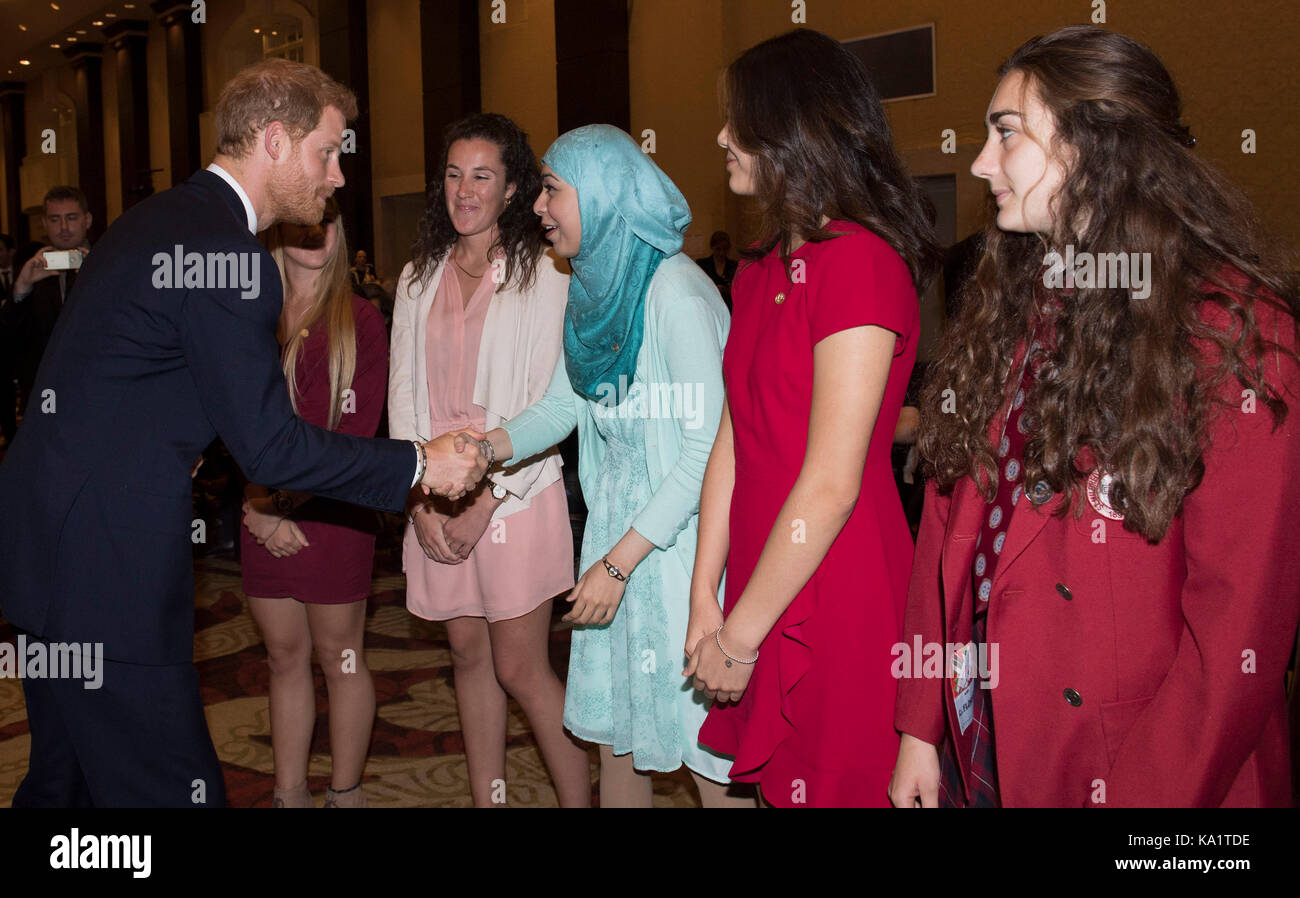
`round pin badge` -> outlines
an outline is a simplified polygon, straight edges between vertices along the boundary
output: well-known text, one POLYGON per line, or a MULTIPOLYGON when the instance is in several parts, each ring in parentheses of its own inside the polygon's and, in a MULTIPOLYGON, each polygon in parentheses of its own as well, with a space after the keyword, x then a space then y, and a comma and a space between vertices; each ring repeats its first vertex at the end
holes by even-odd
POLYGON ((1113 477, 1110 473, 1102 474, 1099 468, 1094 468, 1087 481, 1086 488, 1086 493, 1089 503, 1097 513, 1111 520, 1120 521, 1124 520, 1124 515, 1117 510, 1110 502, 1110 493, 1113 482, 1113 477))

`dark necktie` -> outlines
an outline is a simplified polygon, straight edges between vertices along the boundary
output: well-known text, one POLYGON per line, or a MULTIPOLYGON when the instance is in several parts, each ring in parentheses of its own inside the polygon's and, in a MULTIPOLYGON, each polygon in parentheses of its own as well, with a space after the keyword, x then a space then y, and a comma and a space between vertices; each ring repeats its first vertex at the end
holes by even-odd
POLYGON ((68 270, 60 273, 61 305, 65 303, 72 290, 76 278, 77 270, 68 270))

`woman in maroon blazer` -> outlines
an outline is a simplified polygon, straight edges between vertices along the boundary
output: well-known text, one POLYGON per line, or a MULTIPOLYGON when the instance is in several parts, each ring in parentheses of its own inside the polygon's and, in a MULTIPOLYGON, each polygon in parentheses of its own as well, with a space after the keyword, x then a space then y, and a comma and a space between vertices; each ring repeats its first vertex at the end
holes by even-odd
POLYGON ((1155 54, 1129 37, 1079 25, 1031 40, 1012 55, 988 110, 988 139, 971 171, 989 181, 998 209, 982 259, 927 379, 920 444, 931 475, 913 570, 902 644, 894 648, 899 686, 895 723, 903 737, 889 795, 896 806, 1278 806, 1291 802, 1284 680, 1300 614, 1300 553, 1294 550, 1293 515, 1300 507, 1296 294, 1255 229, 1249 204, 1195 151, 1174 84, 1155 54))

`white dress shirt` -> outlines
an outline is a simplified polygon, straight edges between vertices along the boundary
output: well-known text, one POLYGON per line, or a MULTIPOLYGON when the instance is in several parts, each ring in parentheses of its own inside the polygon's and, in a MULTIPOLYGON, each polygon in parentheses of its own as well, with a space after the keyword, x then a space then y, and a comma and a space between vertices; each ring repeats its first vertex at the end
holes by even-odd
POLYGON ((207 170, 219 176, 235 190, 243 205, 246 213, 248 228, 254 234, 258 233, 256 213, 250 199, 245 191, 236 179, 216 163, 208 165, 207 170))

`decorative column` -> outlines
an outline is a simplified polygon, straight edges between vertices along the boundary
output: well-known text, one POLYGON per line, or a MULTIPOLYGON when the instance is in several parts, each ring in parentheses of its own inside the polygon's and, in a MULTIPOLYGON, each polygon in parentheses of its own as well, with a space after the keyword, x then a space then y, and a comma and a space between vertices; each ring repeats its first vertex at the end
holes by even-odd
POLYGON ((148 94, 146 74, 146 47, 148 24, 145 20, 116 20, 104 28, 103 32, 113 53, 117 92, 122 211, 153 193, 150 159, 148 94))
POLYGON ((340 154, 340 166, 346 181, 345 188, 335 194, 345 221, 351 249, 366 249, 370 254, 374 253, 372 167, 366 13, 366 0, 318 0, 320 69, 354 91, 358 102, 358 118, 348 124, 355 134, 354 152, 340 154))
POLYGON ((90 235, 92 239, 103 231, 107 224, 106 197, 106 182, 103 157, 104 135, 102 93, 102 44, 78 42, 62 50, 71 62, 74 74, 73 98, 77 123, 78 167, 78 186, 86 196, 93 219, 90 235))
POLYGON ((628 38, 629 21, 627 3, 604 0, 555 0, 556 66, 558 132, 562 134, 582 125, 597 123, 613 124, 626 131, 630 131, 630 88, 628 38))
POLYGON ((3 136, 3 156, 5 160, 5 207, 3 211, 3 229, 13 237, 18 247, 30 240, 27 216, 22 212, 20 166, 26 153, 25 128, 25 84, 21 82, 0 82, 0 132, 3 136))
POLYGON ((191 21, 191 3, 174 0, 158 0, 150 5, 163 26, 166 44, 166 72, 171 181, 173 185, 185 181, 201 164, 199 121, 202 110, 202 62, 199 26, 191 21))

